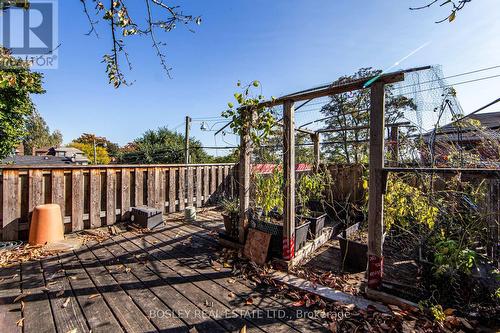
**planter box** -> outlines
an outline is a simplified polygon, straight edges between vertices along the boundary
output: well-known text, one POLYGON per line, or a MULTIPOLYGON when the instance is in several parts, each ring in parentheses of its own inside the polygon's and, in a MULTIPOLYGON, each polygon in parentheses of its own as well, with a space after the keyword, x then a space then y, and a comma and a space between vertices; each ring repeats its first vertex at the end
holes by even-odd
MULTIPOLYGON (((269 251, 270 255, 282 258, 283 242, 283 226, 281 225, 268 222, 256 219, 255 218, 252 222, 255 228, 259 230, 267 233, 272 235, 271 240, 269 247, 269 251)), ((310 222, 306 222, 299 226, 296 226, 295 231, 295 251, 297 251, 304 246, 307 241, 307 237, 309 230, 310 222)))
POLYGON ((310 200, 307 205, 310 210, 314 212, 320 212, 325 213, 326 211, 324 206, 323 201, 317 200, 310 200))
POLYGON ((224 223, 225 231, 227 237, 234 240, 238 239, 238 223, 239 221, 237 212, 232 214, 222 214, 224 223))
POLYGON ((298 216, 299 218, 310 222, 310 232, 308 235, 309 239, 314 239, 320 235, 322 230, 324 227, 327 215, 328 214, 320 212, 314 211, 313 211, 309 214, 312 216, 298 216))
POLYGON ((340 245, 341 251, 341 262, 343 262, 343 266, 356 271, 362 271, 366 270, 367 266, 367 259, 368 245, 363 243, 356 242, 348 239, 348 237, 359 229, 359 223, 356 223, 345 230, 342 235, 338 237, 340 245))

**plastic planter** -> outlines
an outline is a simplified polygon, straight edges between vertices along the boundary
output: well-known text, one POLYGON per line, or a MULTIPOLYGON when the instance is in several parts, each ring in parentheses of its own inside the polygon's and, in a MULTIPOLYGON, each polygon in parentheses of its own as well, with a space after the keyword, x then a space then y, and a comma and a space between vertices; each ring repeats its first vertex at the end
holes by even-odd
POLYGON ((312 211, 309 216, 299 216, 299 218, 310 222, 310 231, 309 235, 308 235, 310 239, 314 239, 320 235, 325 223, 327 215, 326 213, 321 212, 312 211))
MULTIPOLYGON (((256 229, 271 234, 271 241, 269 247, 269 251, 270 255, 282 258, 283 236, 283 226, 278 224, 273 223, 264 221, 258 219, 254 219, 253 223, 256 229)), ((295 251, 297 251, 304 246, 307 241, 307 237, 309 230, 310 224, 309 220, 295 227, 295 251)))

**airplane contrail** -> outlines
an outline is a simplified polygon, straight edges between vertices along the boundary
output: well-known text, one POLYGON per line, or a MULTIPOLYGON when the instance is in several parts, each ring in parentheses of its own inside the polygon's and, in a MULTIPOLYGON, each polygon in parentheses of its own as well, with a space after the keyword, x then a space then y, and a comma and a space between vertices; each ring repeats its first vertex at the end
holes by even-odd
POLYGON ((378 75, 366 82, 363 86, 363 88, 367 88, 377 80, 384 73, 390 70, 395 67, 401 65, 399 64, 412 56, 430 44, 430 41, 428 41, 409 53, 409 54, 397 61, 392 65, 384 70, 378 75))

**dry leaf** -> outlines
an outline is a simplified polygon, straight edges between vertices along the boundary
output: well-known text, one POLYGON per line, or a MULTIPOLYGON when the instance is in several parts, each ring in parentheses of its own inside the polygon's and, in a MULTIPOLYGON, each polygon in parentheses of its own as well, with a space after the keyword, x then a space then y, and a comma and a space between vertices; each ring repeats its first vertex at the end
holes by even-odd
POLYGON ((249 297, 245 302, 246 305, 252 305, 253 303, 253 298, 251 297, 249 297))
POLYGON ((68 305, 70 301, 70 300, 69 296, 61 306, 62 308, 66 308, 68 305))
POLYGON ((30 294, 30 292, 25 292, 27 293, 22 293, 15 298, 13 302, 14 303, 15 303, 20 300, 24 298, 30 294))
POLYGON ((16 322, 16 325, 19 327, 23 327, 24 317, 20 319, 16 322))
POLYGON ((297 307, 305 306, 303 305, 305 304, 304 299, 303 301, 302 299, 297 301, 293 303, 292 302, 292 306, 297 307))
POLYGON ((131 269, 130 267, 126 267, 125 270, 126 273, 128 273, 132 270, 131 269))
POLYGON ((226 262, 224 262, 223 265, 224 268, 231 268, 234 267, 230 264, 226 262))
POLYGON ((234 298, 235 296, 236 295, 232 292, 231 291, 228 295, 229 297, 234 298))
POLYGON ((246 325, 245 325, 240 329, 239 333, 246 333, 247 332, 246 325))
POLYGON ((234 279, 228 279, 227 282, 231 284, 233 284, 237 281, 234 279))
POLYGON ((77 328, 74 328, 70 330, 65 333, 77 333, 77 328))
POLYGON ((333 322, 329 324, 328 329, 331 330, 329 331, 333 333, 337 333, 338 327, 337 322, 333 322))
POLYGON ((102 296, 99 294, 93 294, 89 296, 88 299, 91 299, 102 296))
POLYGON ((198 333, 197 329, 194 327, 192 327, 189 331, 189 333, 198 333))
POLYGON ((451 316, 455 311, 456 310, 452 308, 448 308, 444 310, 444 314, 448 316, 451 316))
POLYGON ((23 311, 25 306, 25 304, 21 299, 21 311, 23 311))

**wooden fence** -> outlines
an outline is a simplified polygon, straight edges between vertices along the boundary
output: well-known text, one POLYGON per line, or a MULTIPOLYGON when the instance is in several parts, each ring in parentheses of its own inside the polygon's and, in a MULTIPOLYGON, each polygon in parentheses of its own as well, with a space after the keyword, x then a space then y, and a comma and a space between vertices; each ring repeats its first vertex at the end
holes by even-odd
POLYGON ((35 206, 46 203, 55 203, 60 205, 65 224, 65 231, 70 232, 110 225, 118 221, 127 219, 130 207, 144 205, 152 206, 169 213, 181 211, 187 206, 201 207, 214 201, 222 195, 234 196, 237 192, 235 180, 235 164, 204 164, 202 165, 119 165, 101 166, 58 166, 44 167, 0 166, 0 193, 0 219, 1 234, 0 239, 5 240, 25 239, 32 210, 35 206))

